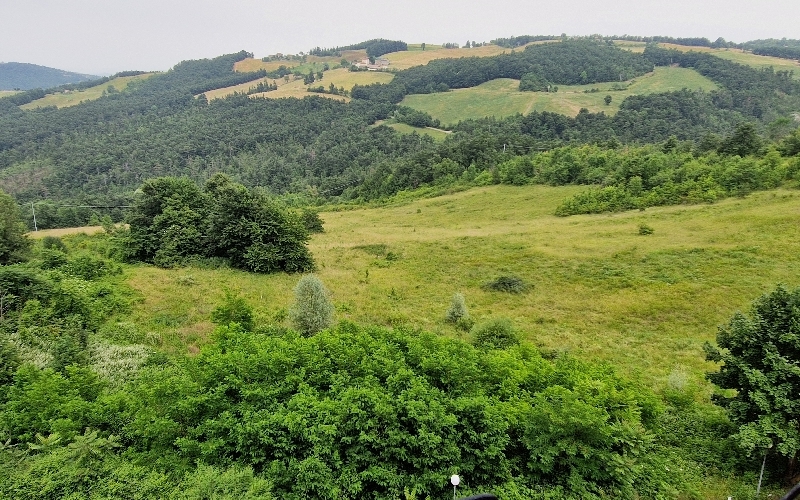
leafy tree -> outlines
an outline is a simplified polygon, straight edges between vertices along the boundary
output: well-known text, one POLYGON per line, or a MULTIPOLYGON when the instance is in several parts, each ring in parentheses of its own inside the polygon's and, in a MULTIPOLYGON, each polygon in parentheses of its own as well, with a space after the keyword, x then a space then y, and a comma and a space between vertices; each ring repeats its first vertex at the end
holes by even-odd
POLYGON ((30 242, 25 235, 27 229, 22 221, 18 207, 15 201, 7 194, 0 190, 0 264, 7 264, 21 261, 25 259, 30 246, 30 242))
POLYGON ((604 102, 606 105, 610 105, 612 101, 612 96, 610 95, 606 95, 604 98, 604 102))
POLYGON ((299 280, 294 290, 295 302, 289 312, 290 318, 296 329, 304 335, 310 336, 330 326, 333 320, 334 307, 330 300, 328 291, 320 279, 314 275, 306 275, 299 280))
POLYGON ((800 448, 800 387, 800 288, 791 291, 779 285, 775 290, 755 300, 749 315, 738 313, 733 316, 727 326, 721 327, 717 336, 718 348, 706 343, 704 347, 707 359, 722 364, 719 371, 708 375, 709 380, 722 389, 734 389, 735 395, 716 395, 713 401, 726 409, 729 417, 739 428, 735 436, 741 446, 750 453, 773 446, 778 453, 790 459, 796 458, 800 448))
POLYGON ((506 318, 498 318, 476 325, 471 332, 473 345, 481 349, 487 350, 492 349, 505 349, 520 343, 518 334, 515 332, 510 320, 506 318))
POLYGON ((128 217, 129 230, 120 232, 117 237, 118 247, 126 259, 150 262, 163 267, 179 265, 194 257, 218 257, 229 260, 232 266, 254 272, 301 272, 313 269, 313 261, 306 245, 308 233, 299 217, 262 192, 249 190, 221 173, 208 180, 203 191, 188 178, 159 178, 146 181, 128 217))

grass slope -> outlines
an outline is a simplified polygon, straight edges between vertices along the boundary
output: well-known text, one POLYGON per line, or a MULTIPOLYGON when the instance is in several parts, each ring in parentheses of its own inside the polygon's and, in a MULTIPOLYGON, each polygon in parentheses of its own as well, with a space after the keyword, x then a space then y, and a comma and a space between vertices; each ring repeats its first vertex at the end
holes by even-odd
POLYGON ((794 71, 793 79, 800 79, 800 62, 768 56, 763 56, 754 54, 738 49, 717 49, 706 47, 689 46, 661 43, 659 45, 665 48, 685 51, 708 52, 715 56, 759 69, 771 67, 777 71, 794 71))
POLYGON ((13 95, 21 92, 22 91, 4 90, 0 90, 0 98, 1 98, 13 95))
MULTIPOLYGON (((709 205, 667 207, 616 214, 559 218, 551 215, 557 204, 583 187, 491 186, 396 206, 323 213, 326 232, 313 236, 310 245, 318 266, 317 274, 332 292, 338 319, 389 325, 407 323, 446 335, 466 336, 445 323, 444 316, 453 292, 463 292, 473 319, 508 317, 528 340, 547 350, 568 351, 583 357, 613 362, 622 372, 658 388, 671 376, 704 385, 703 374, 712 367, 703 360, 702 344, 715 338, 717 327, 777 283, 798 286, 800 261, 800 192, 782 189, 709 205), (515 274, 535 287, 526 295, 510 295, 482 290, 483 283, 505 274, 515 274), (655 229, 653 235, 639 236, 637 228, 644 223, 655 229)), ((129 282, 142 296, 130 319, 162 339, 167 349, 194 352, 212 330, 209 313, 220 303, 225 288, 240 291, 263 321, 284 321, 298 275, 252 275, 237 271, 196 269, 166 270, 143 266, 128 269, 129 282)))
MULTIPOLYGON (((274 81, 278 86, 278 90, 262 93, 253 94, 253 96, 272 98, 278 98, 293 97, 302 99, 307 96, 313 95, 349 101, 346 97, 333 95, 307 92, 307 88, 322 85, 326 88, 332 83, 338 88, 343 87, 349 91, 355 84, 366 85, 373 83, 387 83, 393 79, 394 74, 383 72, 352 72, 344 68, 338 68, 324 72, 323 80, 317 81, 310 85, 305 85, 301 79, 289 74, 289 81, 282 79, 266 79, 270 83, 274 81)), ((206 92, 206 97, 210 100, 216 98, 222 98, 236 92, 245 93, 264 79, 257 79, 247 83, 206 92)))
POLYGON ((419 134, 423 134, 431 136, 435 140, 440 141, 447 137, 448 132, 443 130, 427 127, 424 128, 416 127, 402 123, 389 123, 386 125, 403 134, 410 134, 415 132, 419 134))
MULTIPOLYGON (((414 66, 424 65, 433 60, 447 58, 478 57, 487 57, 499 55, 506 52, 510 52, 511 49, 489 44, 479 47, 471 48, 445 49, 440 46, 434 45, 426 45, 426 49, 423 51, 420 45, 409 45, 409 50, 405 51, 390 53, 385 56, 390 62, 390 68, 400 70, 407 69, 414 66)), ((531 44, 542 43, 551 43, 552 41, 534 42, 531 44)), ((524 50, 524 46, 513 49, 519 51, 524 50)))
POLYGON ((141 75, 115 78, 106 83, 83 90, 64 92, 49 94, 42 98, 21 106, 22 109, 33 109, 41 107, 54 106, 60 108, 74 106, 79 104, 84 101, 89 101, 99 99, 109 86, 113 86, 117 91, 123 91, 133 82, 148 78, 156 73, 147 73, 141 75))
POLYGON ((616 113, 621 102, 629 95, 657 93, 685 88, 694 89, 713 90, 718 87, 710 80, 691 69, 672 67, 657 67, 654 72, 631 81, 625 91, 610 91, 612 83, 574 86, 559 86, 558 93, 528 92, 517 91, 519 80, 507 79, 497 79, 469 89, 459 89, 444 93, 405 96, 401 104, 426 112, 446 124, 453 124, 465 119, 492 116, 500 118, 518 113, 527 114, 533 111, 549 111, 574 116, 583 108, 596 112, 616 113), (606 106, 603 100, 606 95, 612 95, 612 103, 606 106), (594 88, 600 91, 591 93, 584 92, 594 88))

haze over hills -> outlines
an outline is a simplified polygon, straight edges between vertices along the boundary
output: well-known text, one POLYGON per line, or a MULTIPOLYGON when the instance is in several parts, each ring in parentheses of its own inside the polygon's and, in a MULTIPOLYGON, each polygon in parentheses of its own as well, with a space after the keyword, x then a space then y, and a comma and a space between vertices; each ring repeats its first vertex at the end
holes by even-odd
POLYGON ((0 64, 0 90, 28 90, 38 88, 49 88, 61 85, 86 81, 99 78, 99 76, 83 74, 27 63, 9 62, 0 64))

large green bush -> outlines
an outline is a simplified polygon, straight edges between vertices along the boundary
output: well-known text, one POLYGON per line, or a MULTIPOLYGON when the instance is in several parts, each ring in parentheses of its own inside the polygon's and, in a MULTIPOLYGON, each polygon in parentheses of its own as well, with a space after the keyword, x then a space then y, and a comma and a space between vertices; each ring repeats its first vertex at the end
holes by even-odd
POLYGON ((118 252, 126 259, 150 262, 163 267, 172 267, 184 264, 196 258, 225 258, 234 267, 249 271, 266 273, 280 271, 301 272, 313 269, 313 261, 306 245, 308 233, 300 216, 293 213, 262 192, 248 190, 220 173, 208 180, 203 190, 188 179, 167 177, 148 180, 143 186, 127 218, 129 229, 119 231, 117 238, 118 252))

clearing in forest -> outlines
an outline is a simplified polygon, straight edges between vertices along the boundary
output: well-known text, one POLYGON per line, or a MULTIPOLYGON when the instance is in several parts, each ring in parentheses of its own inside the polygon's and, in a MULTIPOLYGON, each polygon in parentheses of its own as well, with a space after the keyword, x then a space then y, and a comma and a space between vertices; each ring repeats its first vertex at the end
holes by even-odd
POLYGON ((108 87, 113 87, 116 91, 120 92, 126 89, 131 83, 149 78, 156 73, 146 73, 140 75, 124 77, 118 77, 102 84, 91 87, 83 90, 63 91, 53 94, 49 94, 42 98, 33 101, 20 107, 23 109, 36 109, 34 108, 53 106, 60 108, 74 106, 86 101, 90 101, 98 99, 108 92, 108 87))
POLYGON ((625 83, 625 90, 611 90, 615 83, 605 83, 571 86, 558 86, 558 92, 522 92, 518 90, 519 81, 512 79, 497 79, 469 89, 458 89, 442 93, 408 95, 401 104, 426 112, 446 124, 455 124, 464 119, 491 117, 501 118, 519 113, 527 114, 533 111, 548 111, 571 116, 576 116, 582 107, 592 112, 603 112, 614 115, 622 102, 627 96, 664 92, 683 89, 711 91, 719 88, 712 81, 691 69, 675 67, 658 67, 652 72, 625 83), (605 104, 604 99, 608 94, 613 98, 609 106, 605 104))
MULTIPOLYGON (((421 48, 421 45, 409 45, 409 50, 391 53, 383 56, 390 61, 390 68, 400 70, 407 69, 415 66, 424 65, 435 59, 471 57, 489 57, 511 52, 511 49, 490 44, 484 45, 479 47, 471 48, 446 49, 436 45, 426 45, 424 52, 421 48)), ((558 40, 547 40, 549 41, 536 42, 513 49, 516 51, 522 51, 526 46, 535 44, 546 43, 551 43, 558 40)))

